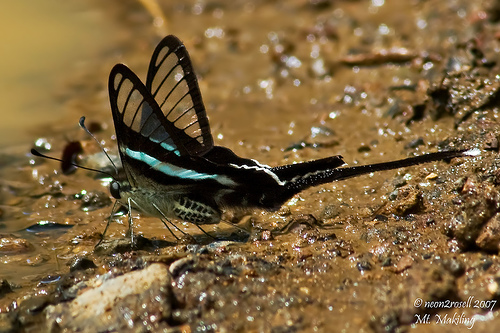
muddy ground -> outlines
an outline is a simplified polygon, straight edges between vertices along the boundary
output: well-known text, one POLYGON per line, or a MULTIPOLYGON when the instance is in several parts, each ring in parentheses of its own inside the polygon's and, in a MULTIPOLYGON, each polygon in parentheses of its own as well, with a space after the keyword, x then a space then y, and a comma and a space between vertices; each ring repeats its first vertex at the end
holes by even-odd
POLYGON ((135 1, 90 2, 123 29, 117 44, 69 77, 55 94, 67 112, 58 123, 40 125, 32 146, 58 157, 71 140, 83 144, 77 162, 94 168, 104 161, 98 147, 76 124, 82 114, 97 137, 116 155, 116 146, 107 95, 107 76, 114 63, 124 62, 144 80, 151 52, 165 34, 176 34, 186 45, 197 73, 216 144, 230 148, 237 154, 272 166, 305 161, 341 154, 349 165, 382 162, 445 149, 481 148, 480 157, 460 158, 374 174, 312 188, 301 193, 276 212, 250 211, 227 212, 224 218, 249 232, 225 224, 204 228, 213 238, 178 220, 178 227, 193 236, 175 239, 159 220, 134 213, 134 231, 141 236, 135 249, 130 251, 126 216, 114 219, 101 246, 95 248, 102 234, 113 203, 104 182, 83 169, 65 176, 58 163, 32 157, 27 149, 3 148, 1 156, 0 233, 0 332, 41 331, 301 332, 398 332, 416 330, 423 332, 461 331, 486 332, 500 331, 500 259, 500 192, 498 106, 500 99, 500 1, 449 1, 315 1, 159 1, 161 12, 135 1))

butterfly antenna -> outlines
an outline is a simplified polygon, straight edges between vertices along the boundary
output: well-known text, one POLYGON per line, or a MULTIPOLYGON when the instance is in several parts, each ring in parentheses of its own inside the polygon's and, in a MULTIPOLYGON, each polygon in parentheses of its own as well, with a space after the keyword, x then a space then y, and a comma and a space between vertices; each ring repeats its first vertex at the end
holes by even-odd
POLYGON ((88 129, 85 125, 84 122, 85 122, 85 118, 86 117, 82 116, 79 121, 79 126, 88 134, 92 137, 99 146, 106 156, 112 165, 115 171, 116 175, 118 175, 118 169, 113 161, 108 154, 105 149, 97 139, 88 129))
MULTIPOLYGON (((111 174, 105 171, 100 170, 87 167, 71 162, 68 163, 73 166, 83 169, 99 173, 106 175, 112 178, 112 180, 116 178, 111 174)), ((35 156, 39 157, 60 162, 66 162, 64 160, 46 155, 41 153, 35 149, 31 149, 31 154, 35 156)))

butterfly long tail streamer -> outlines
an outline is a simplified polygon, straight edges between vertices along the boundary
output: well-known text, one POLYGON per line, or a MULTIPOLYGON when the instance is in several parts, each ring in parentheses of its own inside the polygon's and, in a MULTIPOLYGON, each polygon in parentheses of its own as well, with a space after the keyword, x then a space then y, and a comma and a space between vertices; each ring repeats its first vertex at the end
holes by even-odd
MULTIPOLYGON (((375 172, 396 169, 441 160, 447 160, 458 157, 471 156, 476 156, 480 154, 480 150, 476 148, 477 149, 463 150, 447 151, 431 153, 419 156, 394 161, 351 167, 324 169, 294 177, 286 185, 288 194, 292 195, 307 188, 318 185, 331 182, 345 179, 375 172)), ((293 166, 300 166, 300 164, 291 165, 287 172, 294 174, 293 166)), ((277 173, 279 176, 279 169, 277 173)))

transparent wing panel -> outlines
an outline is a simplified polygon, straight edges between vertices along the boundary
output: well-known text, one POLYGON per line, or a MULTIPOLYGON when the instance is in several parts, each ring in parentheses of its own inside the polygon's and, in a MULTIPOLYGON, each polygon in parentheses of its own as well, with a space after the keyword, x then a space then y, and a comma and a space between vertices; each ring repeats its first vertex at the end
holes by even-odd
POLYGON ((186 135, 186 140, 190 139, 195 141, 185 143, 186 149, 192 154, 204 154, 214 146, 205 109, 201 97, 196 77, 193 71, 189 56, 183 44, 174 36, 167 36, 157 47, 152 57, 148 73, 148 77, 146 85, 155 99, 167 120, 186 135))

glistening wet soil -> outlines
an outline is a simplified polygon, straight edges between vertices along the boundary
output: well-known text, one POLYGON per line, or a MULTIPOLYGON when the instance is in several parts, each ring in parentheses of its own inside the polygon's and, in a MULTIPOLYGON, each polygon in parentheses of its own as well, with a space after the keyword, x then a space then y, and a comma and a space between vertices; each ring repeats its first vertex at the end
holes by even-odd
POLYGON ((91 3, 123 28, 114 52, 90 63, 83 71, 69 75, 66 89, 57 93, 69 111, 61 122, 41 126, 32 146, 52 156, 60 156, 71 140, 83 145, 77 162, 93 168, 106 163, 96 144, 76 124, 82 114, 93 132, 115 156, 116 146, 106 89, 108 73, 115 63, 124 62, 144 80, 152 50, 165 34, 175 34, 185 43, 195 67, 216 144, 232 149, 235 153, 272 166, 300 162, 341 154, 350 166, 393 160, 445 149, 480 148, 481 155, 383 172, 312 188, 297 195, 277 212, 249 211, 227 212, 223 219, 248 230, 248 234, 226 223, 204 228, 211 238, 190 224, 174 221, 188 236, 173 237, 159 220, 134 213, 134 232, 140 236, 134 250, 130 250, 126 216, 114 219, 101 246, 97 247, 113 204, 107 188, 95 173, 79 170, 65 176, 57 163, 30 156, 29 147, 1 150, 0 228, 1 283, 0 290, 0 332, 43 330, 49 331, 294 332, 348 332, 455 331, 492 332, 500 330, 499 310, 500 280, 500 194, 498 106, 500 93, 499 36, 500 3, 493 1, 296 1, 285 2, 243 1, 228 2, 158 1, 167 21, 160 27, 139 1, 112 1, 91 3))

